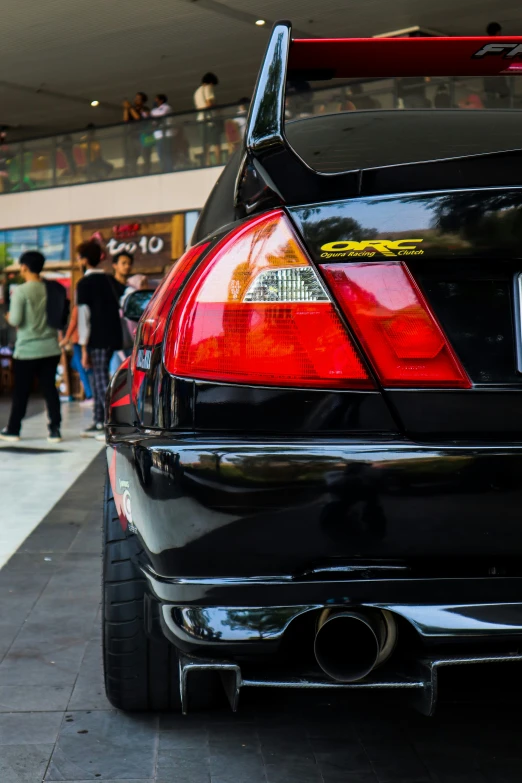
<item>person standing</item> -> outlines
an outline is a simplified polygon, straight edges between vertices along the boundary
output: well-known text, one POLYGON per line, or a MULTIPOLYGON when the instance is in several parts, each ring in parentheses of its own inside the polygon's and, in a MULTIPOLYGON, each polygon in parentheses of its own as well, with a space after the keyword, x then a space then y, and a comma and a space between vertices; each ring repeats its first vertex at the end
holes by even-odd
MULTIPOLYGON (((56 373, 61 353, 58 341, 58 329, 49 324, 49 316, 48 287, 40 276, 45 263, 45 257, 38 251, 27 251, 20 257, 20 274, 25 282, 14 290, 11 296, 9 312, 7 316, 10 325, 17 328, 14 356, 14 386, 12 406, 7 427, 0 432, 0 441, 19 441, 22 422, 25 416, 32 385, 37 377, 46 403, 49 421, 49 430, 48 441, 53 444, 61 441, 61 415, 59 394, 56 385, 56 373)), ((65 288, 54 281, 53 286, 64 290, 53 289, 53 301, 56 293, 63 308, 66 297, 65 288)), ((61 313, 57 320, 61 320, 61 313)))
POLYGON ((82 347, 82 366, 88 370, 92 365, 93 379, 93 424, 82 433, 82 437, 95 437, 102 434, 104 429, 104 411, 105 395, 109 380, 109 364, 113 352, 122 349, 122 333, 118 302, 114 292, 113 283, 103 270, 98 268, 101 261, 101 247, 96 241, 88 241, 78 245, 77 254, 80 265, 86 270, 84 276, 77 285, 78 324, 79 343, 82 347))
MULTIPOLYGON (((495 109, 509 108, 511 104, 511 95, 510 84, 506 76, 496 75, 497 76, 485 76, 483 81, 484 87, 484 104, 486 108, 495 109)), ((497 22, 492 22, 487 25, 486 35, 496 37, 502 35, 502 26, 497 22)))
POLYGON ((213 72, 208 72, 202 78, 201 84, 194 94, 194 102, 195 108, 200 110, 197 116, 198 121, 204 123, 203 128, 203 139, 204 161, 205 165, 210 165, 210 154, 213 149, 217 165, 221 165, 221 128, 220 124, 211 111, 216 102, 214 89, 219 83, 218 77, 213 72))
POLYGON ((97 181, 109 178, 114 169, 114 165, 103 158, 101 143, 96 139, 96 129, 94 124, 90 123, 87 127, 85 136, 82 136, 80 147, 84 150, 87 162, 85 171, 88 181, 97 181))
POLYGON ((69 345, 73 347, 73 352, 71 362, 71 368, 77 372, 84 390, 85 398, 80 404, 89 406, 93 404, 93 398, 91 382, 92 376, 92 371, 84 369, 81 362, 82 349, 79 344, 78 321, 78 308, 76 305, 72 311, 70 321, 65 335, 59 344, 61 348, 65 348, 69 345))
POLYGON ((112 283, 118 301, 124 293, 127 286, 127 280, 131 273, 134 260, 132 254, 129 252, 124 250, 117 253, 112 257, 111 261, 113 269, 113 275, 110 279, 112 283))
POLYGON ((150 135, 149 123, 144 122, 150 115, 150 110, 147 105, 148 95, 143 92, 137 92, 133 105, 126 99, 123 104, 123 121, 131 126, 127 135, 126 160, 129 176, 137 176, 137 164, 140 154, 143 158, 144 166, 143 174, 148 174, 150 170, 151 159, 154 137, 150 135), (152 144, 149 142, 152 137, 152 144))
MULTIPOLYGON (((162 119, 154 131, 154 137, 155 137, 163 173, 171 172, 173 168, 173 130, 169 119, 162 119)), ((172 113, 172 108, 168 103, 167 95, 162 94, 158 94, 155 99, 155 105, 151 112, 152 118, 163 118, 172 113)))
POLYGON ((127 288, 127 281, 132 271, 134 257, 127 251, 121 251, 112 258, 113 276, 108 278, 112 285, 117 302, 120 309, 120 316, 122 327, 122 349, 114 352, 111 358, 109 369, 109 373, 111 378, 126 357, 130 356, 133 344, 133 339, 129 332, 121 311, 121 300, 127 288))
POLYGON ((251 100, 247 97, 243 97, 239 99, 237 111, 234 120, 238 126, 242 137, 244 136, 246 129, 248 112, 248 108, 251 100))
POLYGON ((77 167, 74 155, 74 145, 72 137, 70 134, 66 134, 58 144, 58 149, 61 149, 65 158, 68 167, 61 173, 76 177, 77 175, 77 167))
POLYGON ((501 25, 497 22, 492 22, 487 25, 486 32, 487 36, 500 36, 502 33, 502 29, 501 25))
POLYGON ((414 77, 403 77, 398 80, 398 95, 399 101, 402 101, 402 108, 407 109, 425 109, 431 107, 431 103, 426 94, 426 85, 430 82, 430 77, 412 76, 414 77))

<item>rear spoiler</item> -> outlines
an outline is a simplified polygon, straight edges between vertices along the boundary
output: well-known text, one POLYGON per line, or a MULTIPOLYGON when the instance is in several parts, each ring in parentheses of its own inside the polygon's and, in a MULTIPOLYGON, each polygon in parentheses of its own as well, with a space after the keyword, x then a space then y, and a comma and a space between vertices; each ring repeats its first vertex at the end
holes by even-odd
POLYGON ((291 41, 288 63, 288 70, 306 78, 306 73, 323 72, 327 78, 342 77, 469 76, 491 76, 507 73, 522 72, 522 37, 437 37, 346 39, 299 39, 291 41))
POLYGON ((487 76, 522 73, 522 37, 319 39, 291 39, 291 22, 281 21, 274 25, 257 81, 249 113, 240 168, 236 184, 235 201, 236 216, 241 217, 281 205, 301 204, 384 193, 522 184, 522 150, 466 156, 447 160, 387 166, 380 169, 357 170, 338 174, 318 173, 306 164, 291 147, 284 134, 286 78, 305 80, 327 79, 337 77, 446 76, 487 76))

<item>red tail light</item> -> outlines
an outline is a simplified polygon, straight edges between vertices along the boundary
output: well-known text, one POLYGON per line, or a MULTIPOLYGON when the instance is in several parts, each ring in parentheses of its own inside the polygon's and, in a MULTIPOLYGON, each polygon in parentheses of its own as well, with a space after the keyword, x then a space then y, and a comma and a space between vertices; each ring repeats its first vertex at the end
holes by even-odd
POLYGON ((236 383, 323 388, 369 388, 372 383, 334 308, 327 292, 300 244, 283 212, 278 210, 254 219, 240 226, 228 235, 209 253, 188 284, 176 304, 167 334, 164 355, 165 367, 171 374, 184 377, 236 383))
POLYGON ((321 267, 337 299, 370 359, 383 385, 390 387, 469 388, 471 383, 424 298, 405 265, 392 262, 338 265, 326 264, 321 267))
POLYGON ((207 248, 209 243, 198 245, 191 248, 180 258, 160 285, 149 303, 140 321, 140 340, 135 342, 145 345, 155 345, 162 342, 164 335, 166 323, 174 298, 197 260, 203 251, 207 248))
POLYGON ((192 247, 179 259, 157 289, 142 316, 139 324, 130 361, 130 367, 132 375, 131 396, 134 403, 136 405, 140 389, 147 373, 146 368, 139 366, 138 355, 139 351, 149 350, 162 343, 168 316, 175 297, 196 262, 209 243, 192 247))

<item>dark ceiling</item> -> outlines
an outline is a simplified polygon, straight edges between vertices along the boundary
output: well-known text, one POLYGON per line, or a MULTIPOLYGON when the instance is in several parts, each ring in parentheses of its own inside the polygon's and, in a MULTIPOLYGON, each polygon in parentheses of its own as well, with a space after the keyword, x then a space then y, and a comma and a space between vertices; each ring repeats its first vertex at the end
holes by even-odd
POLYGON ((137 90, 167 93, 174 111, 192 108, 192 95, 205 71, 214 70, 220 78, 219 103, 233 102, 251 92, 272 21, 282 18, 292 19, 296 36, 370 36, 417 24, 449 34, 483 34, 488 21, 500 21, 506 34, 522 34, 522 8, 517 0, 330 0, 140 0, 27 0, 3 4, 2 16, 2 44, 0 50, 0 122, 13 127, 13 135, 33 136, 86 126, 90 122, 100 125, 120 121, 122 99, 132 98, 137 90), (256 19, 266 19, 265 27, 255 26, 256 19), (93 98, 101 102, 97 109, 89 106, 93 98))

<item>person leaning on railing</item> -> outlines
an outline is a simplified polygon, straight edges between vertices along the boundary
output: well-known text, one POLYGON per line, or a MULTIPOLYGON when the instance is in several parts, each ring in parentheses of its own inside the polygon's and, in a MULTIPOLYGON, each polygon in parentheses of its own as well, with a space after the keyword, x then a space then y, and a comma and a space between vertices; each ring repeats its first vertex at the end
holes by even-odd
POLYGON ((210 154, 213 150, 217 166, 221 164, 221 139, 222 125, 221 120, 217 119, 211 110, 216 102, 214 89, 219 83, 218 77, 213 72, 207 72, 202 78, 201 84, 194 93, 194 102, 195 108, 200 110, 197 116, 197 121, 203 123, 203 145, 204 164, 208 166, 211 165, 210 154))
POLYGON ((154 129, 153 134, 156 140, 158 151, 163 173, 171 172, 173 168, 173 136, 172 121, 166 116, 172 114, 172 109, 165 94, 158 94, 155 98, 155 105, 151 111, 151 116, 159 121, 154 123, 154 129))
POLYGON ((150 117, 150 110, 147 104, 148 96, 143 92, 138 92, 135 97, 134 103, 125 100, 123 104, 123 121, 131 126, 126 139, 126 152, 125 156, 127 169, 130 176, 135 176, 137 172, 137 165, 140 155, 143 159, 144 167, 143 174, 149 174, 152 151, 155 141, 148 124, 142 122, 150 117))

